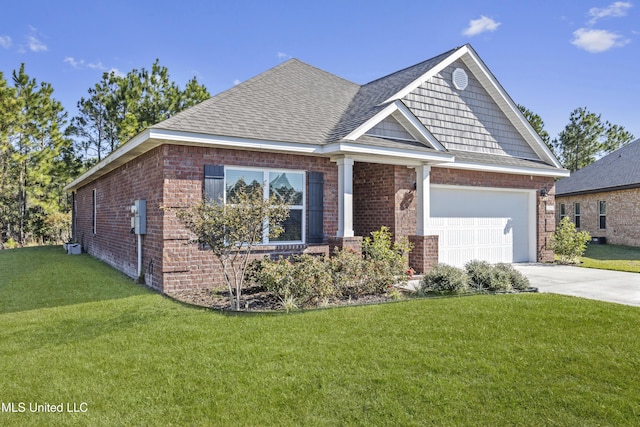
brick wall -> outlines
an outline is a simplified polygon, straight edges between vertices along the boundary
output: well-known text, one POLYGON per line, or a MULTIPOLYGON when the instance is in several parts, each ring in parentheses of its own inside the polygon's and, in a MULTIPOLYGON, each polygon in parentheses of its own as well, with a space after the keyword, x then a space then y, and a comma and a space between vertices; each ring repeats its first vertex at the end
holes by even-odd
MULTIPOLYGON (((192 287, 209 287, 212 281, 218 284, 225 282, 217 260, 210 252, 196 245, 185 244, 190 237, 187 231, 176 218, 174 209, 183 208, 202 200, 203 171, 205 164, 271 168, 293 169, 322 172, 324 176, 324 228, 325 238, 337 234, 337 166, 328 159, 309 156, 269 153, 260 153, 238 150, 170 145, 162 146, 165 175, 164 190, 164 205, 170 209, 164 210, 164 248, 162 268, 163 278, 163 290, 167 292, 192 287)), ((285 248, 278 246, 259 248, 251 258, 257 259, 276 250, 284 255, 303 252, 304 247, 295 247, 285 248)))
POLYGON ((143 236, 143 267, 148 285, 158 288, 157 284, 162 282, 157 268, 162 265, 161 244, 162 214, 159 209, 162 202, 162 150, 156 148, 78 190, 76 194, 76 239, 82 244, 83 250, 123 272, 134 279, 137 275, 137 236, 130 233, 131 207, 136 199, 145 199, 147 203, 147 235, 143 236), (93 192, 95 188, 97 201, 96 234, 93 233, 93 192))
MULTIPOLYGON (((397 238, 414 235, 416 230, 416 195, 413 186, 416 181, 415 169, 402 166, 372 164, 355 162, 354 167, 354 235, 368 236, 370 232, 378 229, 383 225, 388 226, 397 238)), ((537 197, 537 260, 541 262, 553 262, 553 254, 548 245, 551 234, 555 229, 554 204, 555 187, 554 178, 522 175, 432 167, 430 179, 432 184, 437 184, 538 190, 545 188, 548 193, 546 203, 537 197)))
POLYGON ((560 221, 560 205, 565 204, 567 216, 574 220, 574 203, 580 203, 581 217, 579 230, 589 232, 592 237, 607 237, 607 243, 632 246, 640 246, 640 228, 638 224, 637 212, 640 205, 640 188, 605 192, 574 196, 556 196, 556 221, 560 221), (598 201, 606 201, 606 229, 599 229, 598 201))

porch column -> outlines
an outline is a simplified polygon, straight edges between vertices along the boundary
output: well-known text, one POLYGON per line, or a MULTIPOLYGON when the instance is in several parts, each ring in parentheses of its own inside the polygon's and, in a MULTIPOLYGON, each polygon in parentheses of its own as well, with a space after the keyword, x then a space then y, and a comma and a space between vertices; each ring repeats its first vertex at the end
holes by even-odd
POLYGON ((338 171, 338 226, 337 237, 354 237, 353 224, 353 170, 354 160, 350 158, 342 158, 337 159, 338 171))
POLYGON ((416 206, 417 214, 416 235, 421 236, 425 236, 429 229, 430 209, 430 171, 431 167, 427 165, 423 165, 415 168, 416 172, 416 206))

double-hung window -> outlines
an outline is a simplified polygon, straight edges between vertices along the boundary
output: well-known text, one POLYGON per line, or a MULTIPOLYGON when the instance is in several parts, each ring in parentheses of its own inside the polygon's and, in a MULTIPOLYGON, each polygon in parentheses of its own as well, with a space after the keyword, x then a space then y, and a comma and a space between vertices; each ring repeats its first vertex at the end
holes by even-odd
POLYGON ((566 207, 564 203, 560 204, 560 220, 564 219, 564 218, 566 215, 566 207))
POLYGON ((574 203, 574 220, 575 226, 576 228, 580 228, 581 220, 581 214, 580 207, 580 203, 574 203))
POLYGON ((598 202, 599 222, 599 229, 606 229, 606 201, 600 201, 598 202))
POLYGON ((225 168, 224 178, 225 182, 225 203, 242 186, 248 191, 264 185, 263 192, 265 200, 273 195, 279 199, 285 201, 290 207, 289 217, 282 224, 284 231, 276 238, 269 239, 267 232, 263 239, 263 243, 275 242, 280 243, 304 243, 305 229, 305 171, 277 169, 263 169, 243 167, 234 167, 230 166, 225 168))

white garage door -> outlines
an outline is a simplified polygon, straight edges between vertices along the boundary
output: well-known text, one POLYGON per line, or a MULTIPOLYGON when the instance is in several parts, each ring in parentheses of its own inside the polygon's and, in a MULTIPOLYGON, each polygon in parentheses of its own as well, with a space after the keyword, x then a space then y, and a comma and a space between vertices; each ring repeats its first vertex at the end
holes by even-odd
POLYGON ((430 191, 430 231, 439 236, 439 262, 460 266, 473 259, 488 261, 492 263, 503 262, 520 262, 535 261, 535 227, 534 192, 525 190, 499 190, 493 189, 433 185, 430 191))

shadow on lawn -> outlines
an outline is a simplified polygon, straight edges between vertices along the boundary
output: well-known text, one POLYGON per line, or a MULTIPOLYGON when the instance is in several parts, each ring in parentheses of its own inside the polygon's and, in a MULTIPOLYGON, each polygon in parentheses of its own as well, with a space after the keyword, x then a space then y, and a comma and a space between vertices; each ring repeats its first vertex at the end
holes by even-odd
POLYGON ((105 300, 119 299, 153 292, 136 284, 133 280, 105 264, 87 255, 68 256, 60 246, 42 246, 0 251, 0 314, 70 305, 105 300))

